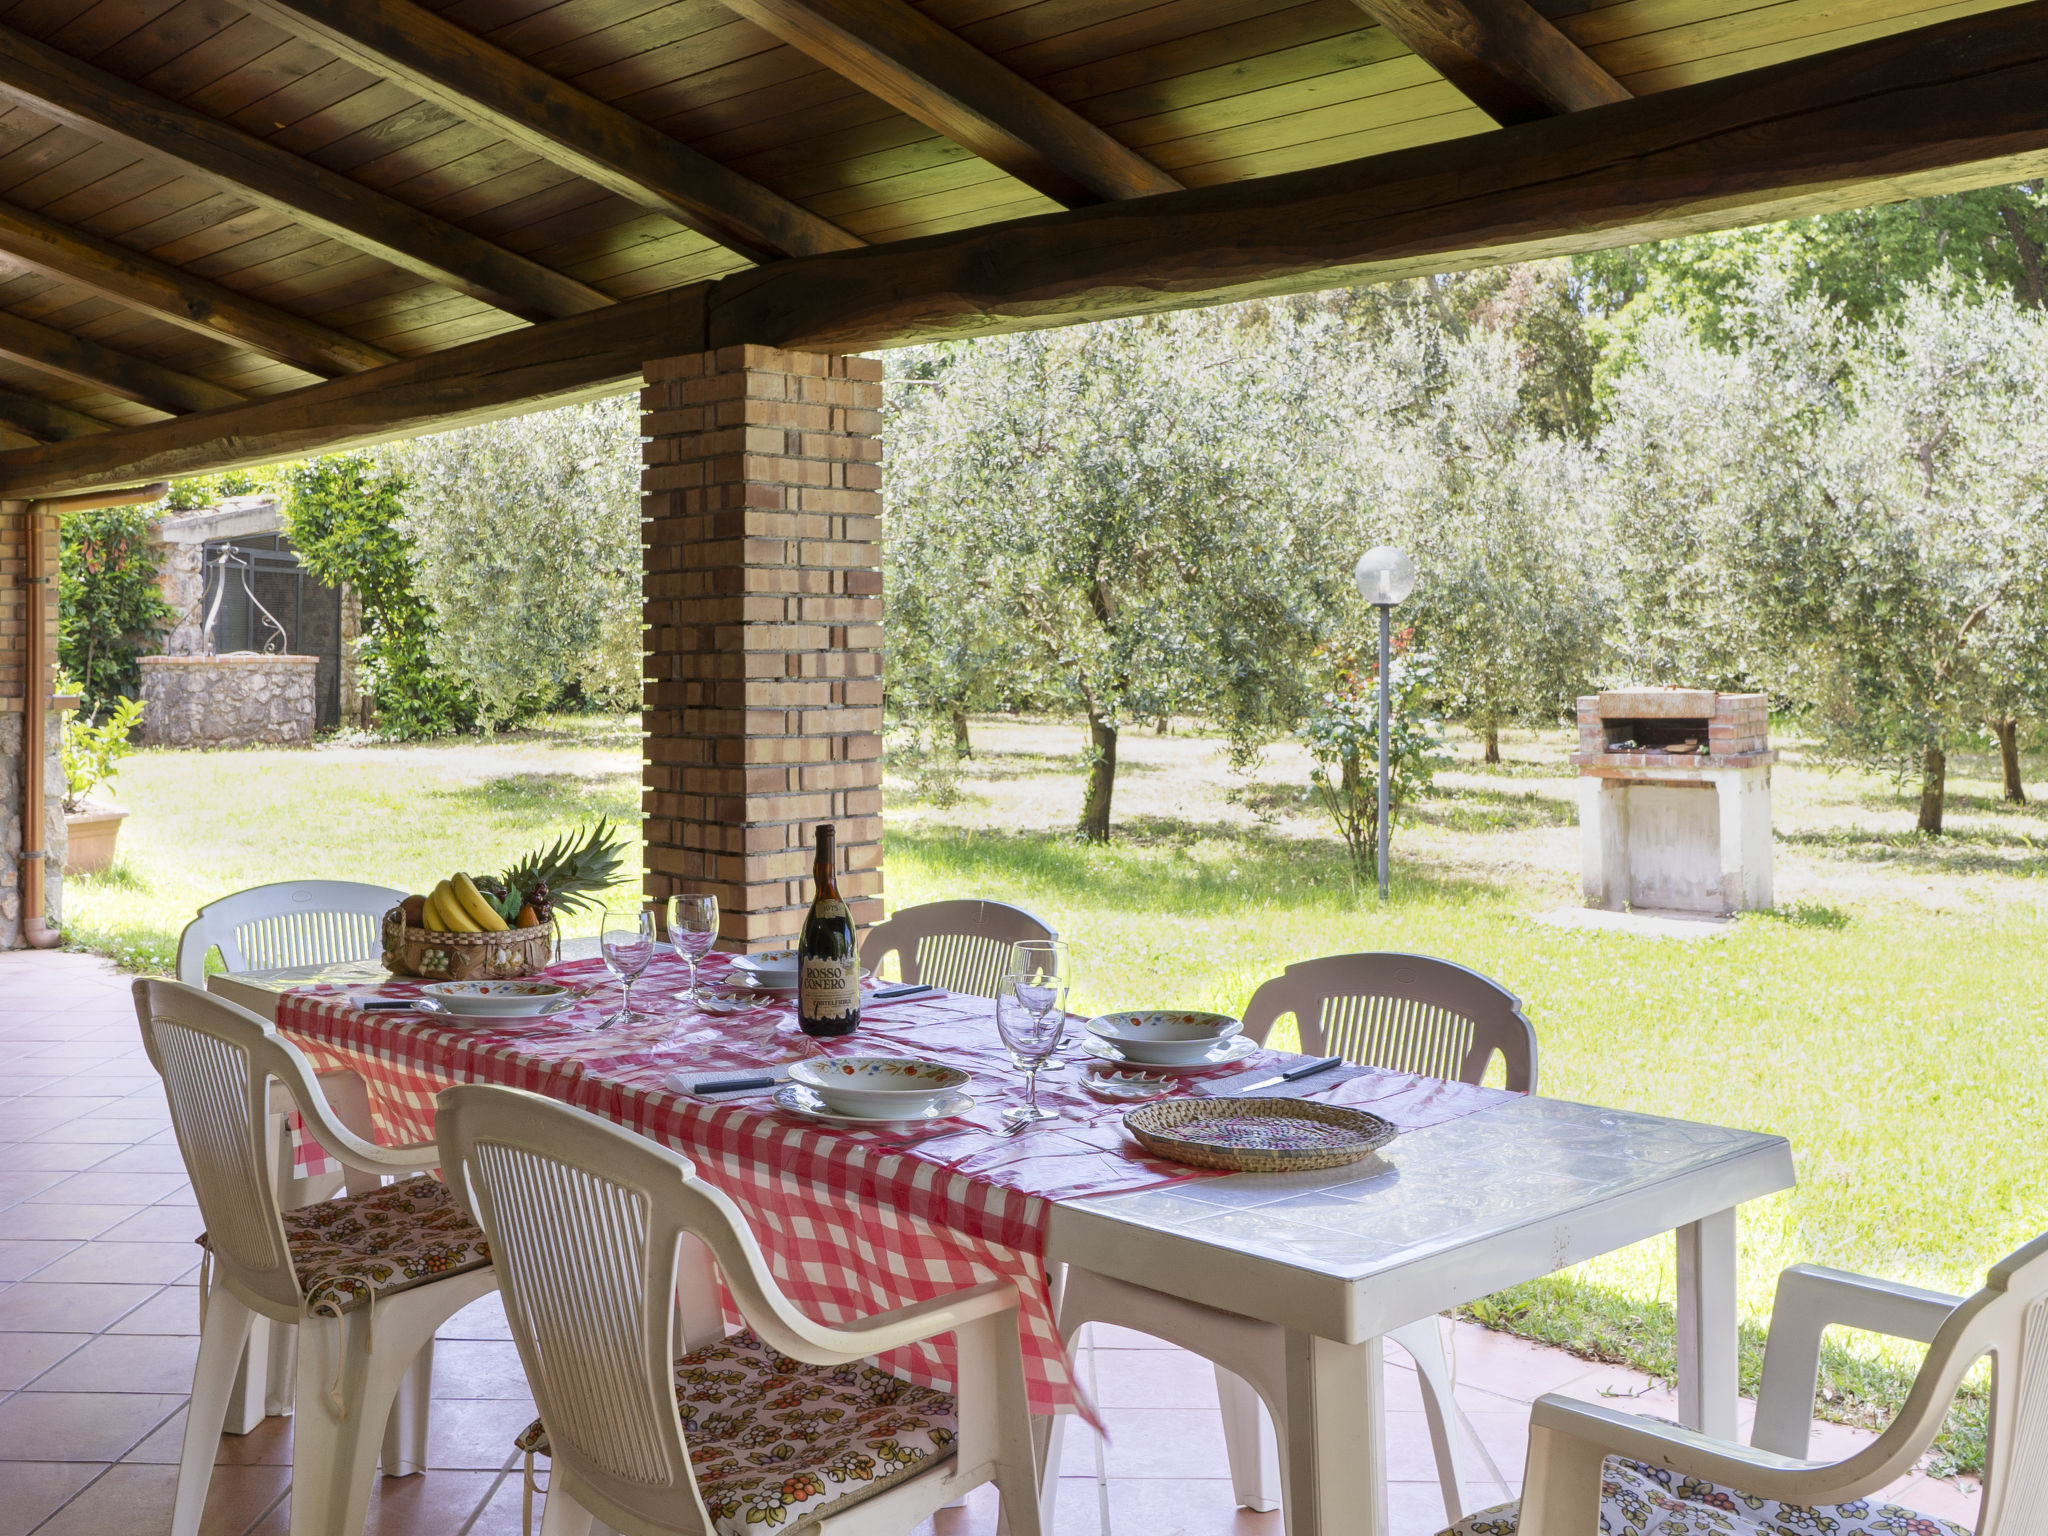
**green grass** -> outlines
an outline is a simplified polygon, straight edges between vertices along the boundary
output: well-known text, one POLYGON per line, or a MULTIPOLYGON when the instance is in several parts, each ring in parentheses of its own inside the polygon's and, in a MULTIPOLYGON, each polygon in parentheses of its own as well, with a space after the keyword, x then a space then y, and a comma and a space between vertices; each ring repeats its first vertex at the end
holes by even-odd
MULTIPOLYGON (((1228 776, 1213 741, 1127 736, 1116 844, 1090 848, 1066 834, 1079 803, 1078 731, 1069 726, 983 723, 952 805, 922 803, 891 777, 886 880, 893 905, 973 893, 1017 902, 1055 923, 1076 949, 1079 1009, 1172 1004, 1237 1010, 1258 983, 1298 957, 1380 947, 1440 954, 1493 976, 1521 996, 1540 1037, 1545 1092, 1782 1134, 1793 1142, 1801 1184, 1743 1210, 1741 1249, 1749 1382, 1778 1269, 1805 1259, 1960 1292, 1975 1288, 1988 1264, 2048 1226, 2042 1062, 2048 1053, 2048 815, 1996 801, 1982 763, 1959 762, 1953 836, 1936 842, 1911 833, 1912 807, 1885 780, 1783 763, 1776 779, 1780 911, 1745 919, 1723 938, 1689 942, 1555 928, 1532 916, 1576 902, 1577 847, 1564 738, 1511 737, 1500 770, 1481 769, 1470 748, 1396 841, 1394 900, 1383 910, 1300 800, 1299 752, 1280 747, 1257 770, 1250 790, 1228 776)), ((629 732, 559 721, 501 744, 137 756, 122 777, 123 861, 109 878, 70 883, 68 937, 135 963, 166 964, 178 929, 201 900, 261 880, 318 874, 418 888, 458 867, 485 868, 590 813, 632 816, 638 782, 629 732)), ((1664 1374, 1672 1368, 1674 1271, 1669 1240, 1621 1252, 1474 1306, 1481 1321, 1664 1374)), ((1826 1412, 1874 1421, 1903 1396, 1920 1347, 1830 1336, 1826 1412)), ((1981 1454, 1981 1400, 1952 1426, 1949 1464, 1969 1468, 1981 1454)))

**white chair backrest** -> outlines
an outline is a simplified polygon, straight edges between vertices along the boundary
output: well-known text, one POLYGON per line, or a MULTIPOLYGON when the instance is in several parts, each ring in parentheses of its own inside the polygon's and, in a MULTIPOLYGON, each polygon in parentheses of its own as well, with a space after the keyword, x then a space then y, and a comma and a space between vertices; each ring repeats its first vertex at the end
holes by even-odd
MULTIPOLYGON (((569 1471, 578 1499, 606 1520, 605 1504, 661 1529, 694 1534, 711 1531, 674 1401, 675 1295, 680 1238, 687 1232, 706 1242, 741 1316, 771 1347, 818 1361, 827 1331, 809 1322, 782 1297, 742 1216, 723 1194, 696 1179, 688 1159, 596 1116, 520 1090, 461 1084, 440 1094, 435 1127, 447 1177, 489 1239, 506 1312, 547 1433, 556 1474, 569 1471)), ((859 1358, 859 1352, 830 1350, 835 1364, 859 1358)))
POLYGON ((1495 1053, 1503 1056, 1508 1089, 1534 1093, 1538 1079, 1535 1031, 1520 1011, 1518 998, 1478 972, 1432 957, 1390 952, 1369 952, 1298 962, 1258 988, 1244 1010, 1244 1033, 1262 1044, 1280 1016, 1294 1015, 1305 1054, 1338 1055, 1363 1065, 1475 1084, 1482 1080, 1495 1053))
POLYGON ((381 921, 385 913, 404 899, 405 893, 374 885, 337 881, 305 881, 270 884, 237 892, 205 905, 180 936, 177 966, 179 981, 203 987, 207 952, 218 946, 227 972, 339 963, 375 958, 381 949, 381 921))
POLYGON ((1007 967, 1010 947, 1019 941, 1056 939, 1054 930, 1017 906, 981 900, 952 900, 903 909, 869 931, 861 946, 862 965, 879 975, 884 957, 895 952, 904 983, 933 985, 957 992, 992 998, 1007 967))
POLYGON ((143 977, 132 988, 145 1049, 162 1078, 176 1135, 205 1225, 218 1276, 248 1297, 295 1309, 303 1301, 279 1214, 268 1156, 267 1116, 273 1077, 295 1095, 319 1095, 304 1058, 265 1021, 249 1011, 178 982, 143 977))

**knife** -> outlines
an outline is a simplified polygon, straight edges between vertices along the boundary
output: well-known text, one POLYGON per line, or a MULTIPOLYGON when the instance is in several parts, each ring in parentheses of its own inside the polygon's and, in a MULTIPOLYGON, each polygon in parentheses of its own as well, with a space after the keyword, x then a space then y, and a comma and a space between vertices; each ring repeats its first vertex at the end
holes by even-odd
POLYGON ((771 1087, 790 1081, 787 1067, 768 1074, 736 1077, 708 1078, 692 1080, 683 1085, 692 1094, 718 1094, 747 1091, 771 1087))
POLYGON ((940 989, 932 985, 901 985, 878 990, 869 996, 867 1002, 878 1003, 910 998, 939 992, 940 989))
POLYGON ((1339 1055, 1320 1059, 1264 1077, 1247 1084, 1217 1085, 1227 1087, 1230 1094, 1239 1095, 1285 1082, 1294 1082, 1332 1069, 1343 1064, 1344 1058, 1339 1055))

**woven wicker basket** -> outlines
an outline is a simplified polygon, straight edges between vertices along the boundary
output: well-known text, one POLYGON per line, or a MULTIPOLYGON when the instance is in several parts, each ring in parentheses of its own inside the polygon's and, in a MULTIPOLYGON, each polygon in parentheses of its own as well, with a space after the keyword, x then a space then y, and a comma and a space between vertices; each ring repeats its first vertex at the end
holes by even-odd
POLYGON ((395 907, 385 914, 382 932, 382 959, 386 969, 396 974, 437 980, 496 980, 538 975, 554 958, 556 934, 552 924, 485 934, 435 931, 406 922, 402 908, 395 907))
POLYGON ((1349 1107, 1286 1097, 1182 1097, 1149 1103, 1126 1112, 1122 1122, 1140 1144, 1157 1155, 1197 1167, 1250 1172, 1290 1172, 1336 1167, 1362 1160, 1399 1134, 1396 1126, 1375 1114, 1349 1107), (1270 1132, 1250 1122, 1271 1121, 1270 1132))

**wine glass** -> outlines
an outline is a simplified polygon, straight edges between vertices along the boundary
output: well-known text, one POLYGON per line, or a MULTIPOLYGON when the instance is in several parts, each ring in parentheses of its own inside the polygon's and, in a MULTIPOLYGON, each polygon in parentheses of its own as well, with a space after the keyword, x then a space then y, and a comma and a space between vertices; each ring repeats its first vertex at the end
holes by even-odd
POLYGON ((1054 941, 1029 941, 1012 948, 1008 972, 997 984, 995 1002, 998 1033, 1026 1078, 1026 1103, 1006 1110, 1002 1118, 1015 1124, 1057 1118, 1056 1112, 1037 1106, 1035 1095, 1036 1076, 1059 1045, 1067 1024, 1065 1004, 1070 987, 1069 963, 1064 946, 1054 941))
POLYGON ((668 929, 670 943, 675 952, 683 957, 689 966, 689 985, 686 993, 679 996, 693 1004, 698 1002, 698 963, 714 944, 718 936, 719 913, 716 897, 708 894, 677 894, 670 898, 668 929))
POLYGON ((635 911, 606 910, 600 932, 600 951, 608 969, 624 983, 620 1010, 602 1022, 599 1028, 608 1028, 632 1021, 631 991, 634 983, 650 964, 654 948, 654 913, 644 908, 635 911))

